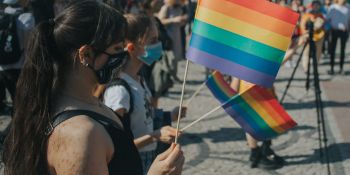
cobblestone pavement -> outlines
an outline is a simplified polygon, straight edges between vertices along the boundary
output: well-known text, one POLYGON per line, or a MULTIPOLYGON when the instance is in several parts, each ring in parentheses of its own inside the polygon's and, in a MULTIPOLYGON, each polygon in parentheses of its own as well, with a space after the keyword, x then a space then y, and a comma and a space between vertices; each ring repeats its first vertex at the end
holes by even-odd
MULTIPOLYGON (((318 175, 327 174, 326 168, 325 164, 320 162, 316 111, 314 102, 315 98, 313 87, 306 93, 305 86, 305 81, 306 77, 300 65, 297 71, 297 73, 284 102, 284 106, 288 112, 298 123, 297 127, 273 140, 273 147, 276 152, 284 157, 288 163, 283 168, 271 171, 259 169, 251 169, 248 157, 250 153, 245 140, 245 136, 240 127, 222 110, 213 114, 199 123, 189 128, 180 140, 182 146, 185 153, 186 159, 183 175, 226 175, 237 174, 241 175, 250 174, 273 175, 285 174, 286 175, 318 175)), ((329 153, 332 173, 337 175, 350 174, 350 144, 343 141, 333 116, 332 111, 335 106, 324 94, 322 95, 325 107, 326 125, 329 142, 329 153)), ((219 105, 215 98, 211 94, 205 87, 192 103, 188 106, 188 117, 181 122, 182 127, 219 105)), ((186 89, 185 100, 189 98, 194 91, 200 86, 205 79, 205 68, 194 64, 190 64, 189 73, 186 89)), ((166 109, 170 109, 174 106, 178 106, 181 92, 181 84, 176 84, 165 97, 160 100, 160 106, 166 109)), ((293 69, 283 67, 280 71, 275 85, 278 96, 281 96, 293 69)), ((349 80, 349 76, 329 76, 327 73, 329 59, 325 59, 320 66, 320 78, 322 82, 328 82, 337 79, 349 80)), ((183 77, 185 61, 181 61, 179 68, 179 77, 183 77)), ((345 70, 350 69, 350 64, 346 64, 345 70)), ((294 61, 298 60, 295 56, 294 61)))
MULTIPOLYGON (((321 175, 326 174, 326 167, 324 163, 320 163, 318 135, 317 130, 317 120, 314 102, 314 92, 312 87, 307 94, 305 87, 305 76, 300 65, 295 78, 285 100, 284 106, 292 117, 297 121, 298 126, 274 140, 273 145, 274 150, 285 158, 288 164, 281 169, 270 171, 259 169, 251 169, 248 162, 249 150, 246 144, 244 134, 239 126, 221 110, 188 129, 184 135, 180 139, 186 158, 183 175, 249 175, 253 174, 266 175, 321 175)), ((329 152, 332 174, 341 175, 350 174, 350 145, 349 141, 344 141, 333 114, 333 113, 339 103, 328 100, 328 97, 323 92, 323 100, 325 105, 327 134, 329 139, 329 152)), ((190 105, 188 111, 188 117, 181 122, 182 127, 219 105, 219 103, 212 96, 206 87, 201 92, 190 105)), ((205 79, 205 68, 198 65, 190 64, 189 74, 186 87, 185 102, 198 87, 202 84, 205 79)), ((174 106, 179 106, 181 90, 181 84, 176 84, 165 97, 160 99, 160 107, 171 110, 174 106)), ((330 76, 326 74, 328 67, 328 61, 326 58, 320 66, 320 78, 322 82, 344 81, 348 82, 350 72, 343 76, 330 76)), ((278 95, 281 96, 293 69, 283 67, 280 71, 275 85, 278 95)), ((9 117, 4 116, 0 116, 0 131, 3 131, 9 123, 9 117)), ((185 64, 183 60, 179 66, 179 77, 183 76, 185 64)), ((350 65, 348 62, 344 70, 350 70, 350 65)), ((348 99, 346 104, 349 104, 350 99, 348 99)))

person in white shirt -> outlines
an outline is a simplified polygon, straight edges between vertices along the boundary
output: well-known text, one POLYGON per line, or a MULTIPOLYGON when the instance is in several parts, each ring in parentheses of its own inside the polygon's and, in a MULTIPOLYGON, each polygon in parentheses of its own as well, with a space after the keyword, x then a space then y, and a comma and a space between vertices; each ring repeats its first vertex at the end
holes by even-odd
POLYGON ((327 19, 331 26, 331 30, 332 38, 330 51, 331 57, 331 68, 329 72, 330 74, 334 74, 334 67, 336 48, 338 39, 342 40, 341 41, 341 45, 340 68, 339 73, 342 74, 343 72, 343 68, 345 56, 345 52, 346 44, 349 34, 350 24, 350 10, 348 6, 346 5, 346 1, 344 0, 338 0, 335 4, 331 5, 331 6, 327 15, 327 19))
MULTIPOLYGON (((169 126, 165 126, 157 130, 154 130, 154 110, 151 104, 151 93, 146 84, 138 73, 144 64, 150 65, 161 57, 162 51, 162 47, 161 43, 158 39, 158 30, 153 19, 145 15, 130 14, 125 16, 128 23, 128 30, 126 37, 127 43, 127 47, 130 57, 123 69, 118 75, 118 79, 123 81, 129 86, 127 87, 113 84, 113 80, 107 87, 104 93, 103 98, 104 104, 112 109, 122 120, 125 128, 131 130, 132 134, 134 138, 134 142, 140 153, 143 164, 144 172, 147 172, 156 155, 157 141, 160 141, 166 143, 172 143, 176 135, 176 129, 169 126), (130 113, 131 108, 134 110, 130 113)), ((171 119, 176 120, 178 115, 178 108, 175 108, 171 114, 171 119)))

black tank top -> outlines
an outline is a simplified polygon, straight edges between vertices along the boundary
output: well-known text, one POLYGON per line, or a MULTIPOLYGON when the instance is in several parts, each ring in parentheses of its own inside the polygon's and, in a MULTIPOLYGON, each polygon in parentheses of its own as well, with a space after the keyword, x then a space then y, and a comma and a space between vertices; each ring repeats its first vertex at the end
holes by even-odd
POLYGON ((108 163, 109 175, 141 175, 143 174, 141 158, 140 157, 137 149, 130 135, 120 128, 117 122, 98 113, 90 111, 84 110, 68 110, 70 111, 65 111, 56 115, 53 121, 53 129, 61 123, 73 117, 80 115, 85 115, 93 119, 103 125, 106 130, 110 136, 113 142, 114 146, 114 154, 112 160, 108 163))

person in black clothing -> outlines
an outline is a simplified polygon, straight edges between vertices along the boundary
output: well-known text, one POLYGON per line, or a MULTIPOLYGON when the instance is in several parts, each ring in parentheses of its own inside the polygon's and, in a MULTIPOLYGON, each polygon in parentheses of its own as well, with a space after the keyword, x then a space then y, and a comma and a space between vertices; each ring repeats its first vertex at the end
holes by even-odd
MULTIPOLYGON (((125 131, 121 122, 113 111, 102 104, 92 93, 97 85, 108 83, 113 72, 118 70, 129 55, 124 49, 124 42, 126 30, 126 20, 122 15, 109 6, 95 0, 79 0, 71 4, 59 15, 55 18, 38 24, 29 41, 27 52, 27 58, 18 81, 15 102, 15 111, 12 125, 4 145, 3 161, 5 174, 10 175, 24 174, 29 175, 46 175, 51 174, 60 175, 73 174, 77 175, 100 174, 114 174, 141 175, 143 172, 140 158, 132 139, 125 131)), ((153 175, 168 174, 181 174, 184 158, 180 146, 174 145, 155 159, 148 173, 153 175)))
POLYGON ((347 4, 345 0, 338 0, 336 3, 330 6, 327 16, 327 20, 328 20, 331 26, 331 44, 330 48, 331 62, 331 68, 329 72, 329 74, 333 75, 334 73, 335 55, 337 46, 337 42, 339 38, 341 42, 340 55, 340 68, 339 73, 343 75, 343 67, 345 58, 345 54, 346 44, 349 36, 350 26, 350 9, 347 4))

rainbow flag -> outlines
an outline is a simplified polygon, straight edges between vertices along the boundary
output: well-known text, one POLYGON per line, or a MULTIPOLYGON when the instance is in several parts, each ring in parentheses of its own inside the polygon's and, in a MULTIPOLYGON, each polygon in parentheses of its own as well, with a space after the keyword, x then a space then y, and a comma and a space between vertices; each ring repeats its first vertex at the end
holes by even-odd
POLYGON ((271 87, 279 70, 280 65, 289 46, 291 41, 291 37, 298 19, 299 15, 291 10, 265 0, 199 0, 198 3, 190 45, 187 51, 187 59, 212 69, 218 70, 223 73, 231 75, 247 81, 256 84, 266 87, 271 87))
POLYGON ((253 137, 258 140, 267 140, 277 136, 281 134, 295 126, 296 126, 296 122, 293 120, 279 103, 275 97, 265 88, 260 87, 256 85, 241 94, 237 94, 229 85, 223 78, 223 76, 218 72, 214 72, 208 79, 206 85, 217 99, 222 103, 230 102, 224 105, 223 107, 228 114, 248 133, 253 137))

